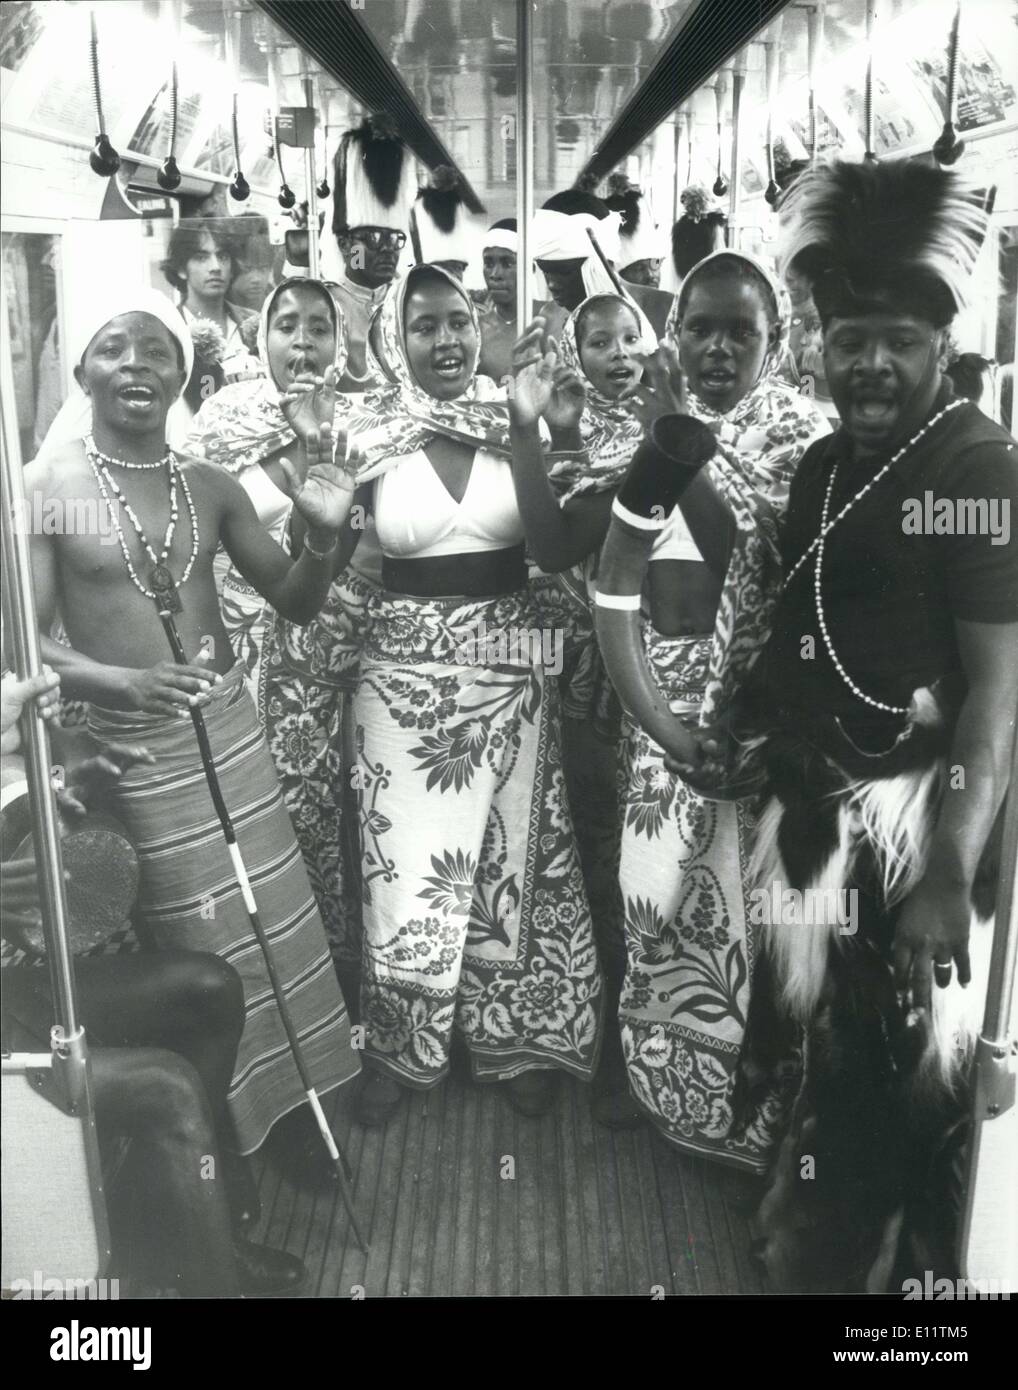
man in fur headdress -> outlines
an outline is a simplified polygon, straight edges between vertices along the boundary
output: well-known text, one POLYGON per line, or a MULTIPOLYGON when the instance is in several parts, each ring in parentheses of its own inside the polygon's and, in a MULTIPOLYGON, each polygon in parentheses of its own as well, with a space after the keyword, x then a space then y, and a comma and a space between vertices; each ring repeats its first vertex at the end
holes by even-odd
MULTIPOLYGON (((1009 531, 1018 506, 1018 453, 1012 436, 955 393, 945 371, 950 322, 964 305, 985 227, 984 199, 951 171, 903 162, 821 165, 804 173, 784 202, 784 265, 808 278, 821 322, 827 381, 842 422, 840 430, 807 448, 794 477, 779 533, 783 580, 760 655, 724 722, 737 746, 763 764, 766 780, 753 857, 763 949, 756 962, 744 1068, 749 1079, 770 1068, 799 1028, 806 1030, 806 1080, 761 1213, 764 1259, 777 1284, 810 1289, 892 1288, 896 1260, 952 1259, 950 1242, 930 1256, 928 1212, 949 1227, 958 1203, 948 1177, 965 1124, 957 1081, 981 1022, 992 934, 994 830, 1007 788, 1018 690, 1018 549, 1009 531), (815 1181, 799 1180, 803 1154, 816 1155, 815 1181)), ((698 477, 680 503, 695 535, 715 536, 723 511, 706 478, 698 477)))
POLYGON ((631 183, 625 175, 612 175, 609 180, 609 196, 604 200, 609 209, 622 214, 622 222, 619 232, 619 275, 628 285, 644 286, 654 289, 660 288, 661 266, 665 254, 664 235, 656 219, 650 196, 631 183))
POLYGON ((333 291, 344 315, 348 336, 348 358, 340 389, 345 392, 362 392, 377 384, 367 369, 365 348, 370 320, 397 271, 400 255, 408 239, 410 213, 418 191, 413 157, 387 116, 369 116, 360 126, 343 134, 334 162, 332 227, 343 262, 343 271, 333 291))
POLYGON ((462 281, 469 264, 477 259, 481 240, 480 228, 467 207, 458 170, 443 164, 433 170, 429 185, 421 189, 411 214, 411 234, 414 245, 415 259, 422 263, 437 264, 462 281))

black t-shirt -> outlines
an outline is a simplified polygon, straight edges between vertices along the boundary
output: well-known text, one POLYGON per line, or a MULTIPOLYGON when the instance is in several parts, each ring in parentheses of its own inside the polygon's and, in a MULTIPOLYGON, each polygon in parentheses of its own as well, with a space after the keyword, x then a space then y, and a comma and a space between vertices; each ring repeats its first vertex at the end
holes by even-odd
MULTIPOLYGON (((956 406, 869 491, 827 535, 820 594, 827 630, 842 666, 862 692, 889 705, 908 707, 914 690, 961 669, 953 620, 995 624, 1018 623, 1018 542, 1009 529, 1018 519, 1018 450, 1012 437, 969 402, 956 406)), ((887 747, 901 727, 901 716, 885 714, 860 701, 837 672, 824 643, 817 616, 814 553, 802 565, 780 599, 771 636, 751 676, 752 689, 772 708, 784 707, 786 721, 798 709, 812 716, 838 716, 851 737, 870 750, 887 747)), ((785 575, 820 531, 824 498, 834 464, 838 468, 829 519, 886 463, 887 456, 850 462, 850 438, 841 430, 808 448, 792 482, 781 535, 785 575)), ((953 399, 946 383, 930 416, 953 399)))

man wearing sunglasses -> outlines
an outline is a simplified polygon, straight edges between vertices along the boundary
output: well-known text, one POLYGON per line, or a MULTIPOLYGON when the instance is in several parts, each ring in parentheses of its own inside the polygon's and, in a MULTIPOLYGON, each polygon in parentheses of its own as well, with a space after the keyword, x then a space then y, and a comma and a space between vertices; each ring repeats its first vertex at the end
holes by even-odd
POLYGON ((371 317, 395 275, 408 235, 410 209, 418 192, 413 158, 390 122, 382 116, 370 116, 358 127, 343 134, 334 162, 332 227, 344 268, 330 287, 345 316, 349 345, 348 359, 339 390, 357 394, 378 385, 366 366, 365 346, 371 317))

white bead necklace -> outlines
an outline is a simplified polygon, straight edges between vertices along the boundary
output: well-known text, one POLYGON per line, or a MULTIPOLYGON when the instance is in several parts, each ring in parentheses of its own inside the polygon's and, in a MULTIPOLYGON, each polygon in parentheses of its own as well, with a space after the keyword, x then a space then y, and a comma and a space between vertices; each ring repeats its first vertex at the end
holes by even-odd
POLYGON ((154 463, 137 463, 110 456, 101 452, 95 444, 93 436, 90 434, 84 437, 83 442, 87 454, 95 458, 107 468, 114 467, 140 471, 153 471, 165 467, 173 462, 173 451, 168 449, 166 455, 154 463))
POLYGON ((198 555, 199 535, 196 514, 188 483, 171 450, 158 465, 123 465, 147 468, 168 466, 170 487, 170 516, 160 553, 157 558, 138 519, 119 486, 108 471, 106 456, 96 450, 90 435, 83 440, 86 456, 111 519, 131 582, 144 597, 159 602, 172 578, 166 562, 170 550, 178 516, 177 485, 178 479, 184 495, 192 536, 191 552, 177 587, 181 587, 188 579, 198 555), (138 577, 121 527, 114 500, 123 508, 152 564, 149 580, 154 589, 147 589, 138 577))
POLYGON ((852 508, 890 471, 892 467, 952 410, 965 402, 954 399, 932 418, 888 460, 886 464, 846 503, 832 520, 828 521, 830 506, 837 475, 837 463, 833 465, 825 496, 819 533, 791 568, 783 583, 786 588, 810 555, 816 551, 816 562, 814 568, 814 591, 818 625, 828 653, 837 672, 850 691, 863 703, 888 713, 907 714, 910 707, 898 707, 880 701, 866 694, 847 673, 834 648, 827 625, 822 600, 822 567, 827 536, 852 508))

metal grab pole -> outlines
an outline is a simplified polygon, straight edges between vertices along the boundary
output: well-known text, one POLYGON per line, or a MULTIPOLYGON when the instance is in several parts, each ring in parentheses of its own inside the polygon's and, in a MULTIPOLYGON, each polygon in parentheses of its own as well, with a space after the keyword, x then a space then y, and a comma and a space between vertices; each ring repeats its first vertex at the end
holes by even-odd
MULTIPOLYGON (((29 516, 23 482, 20 442, 13 404, 15 399, 6 290, 0 284, 0 470, 2 474, 2 517, 2 561, 8 641, 15 673, 22 680, 40 673, 42 665, 32 582, 28 532, 29 516)), ((31 701, 24 709, 21 722, 40 897, 57 1022, 69 1040, 79 1034, 72 958, 67 931, 67 911, 59 826, 51 779, 52 760, 48 728, 31 701)))
POLYGON ((517 0, 517 114, 516 118, 517 216, 518 251, 517 256, 517 323, 519 332, 529 322, 532 312, 534 275, 529 249, 529 231, 534 211, 534 105, 533 82, 533 0, 517 0))
MULTIPOLYGON (((320 274, 320 263, 317 184, 315 166, 315 151, 314 138, 312 134, 312 144, 305 152, 305 180, 308 209, 308 237, 309 277, 317 280, 320 274)), ((306 107, 314 112, 313 97, 313 81, 310 74, 305 73, 303 80, 303 89, 306 107)), ((315 113, 315 125, 317 125, 317 113, 315 113)))
POLYGON ((1015 1196, 1014 1167, 1018 1145, 1015 1062, 1011 1054, 1015 1041, 1012 1032, 1018 953, 1018 721, 1016 711, 1010 781, 1005 812, 1000 857, 1000 873, 984 1019, 975 1057, 966 1196, 960 1235, 960 1270, 969 1279, 992 1279, 1009 1291, 1018 1279, 1018 1203, 1015 1196))

